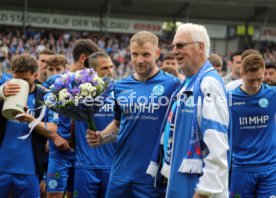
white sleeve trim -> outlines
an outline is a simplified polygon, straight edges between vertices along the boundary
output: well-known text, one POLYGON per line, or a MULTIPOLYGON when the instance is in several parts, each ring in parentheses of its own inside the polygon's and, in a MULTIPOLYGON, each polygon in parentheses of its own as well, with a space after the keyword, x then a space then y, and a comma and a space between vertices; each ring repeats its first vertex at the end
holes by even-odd
POLYGON ((230 91, 235 89, 241 85, 243 84, 243 80, 241 79, 236 80, 232 81, 225 85, 226 89, 226 91, 230 91))
POLYGON ((156 162, 152 161, 151 161, 147 169, 146 174, 148 174, 155 178, 157 174, 158 170, 158 164, 156 162))
POLYGON ((204 141, 209 150, 209 154, 203 160, 205 165, 203 169, 203 175, 199 178, 199 182, 196 187, 196 191, 204 192, 208 192, 212 194, 227 194, 228 190, 228 169, 227 152, 229 149, 227 134, 222 133, 217 131, 213 129, 210 129, 205 132, 204 141))
POLYGON ((168 179, 170 178, 170 174, 171 166, 165 163, 164 162, 162 169, 161 170, 161 174, 168 179))
POLYGON ((216 78, 209 76, 208 76, 203 79, 201 84, 200 87, 202 92, 204 96, 202 104, 202 117, 206 118, 206 119, 215 121, 227 127, 228 127, 229 123, 229 111, 225 92, 223 86, 216 78))

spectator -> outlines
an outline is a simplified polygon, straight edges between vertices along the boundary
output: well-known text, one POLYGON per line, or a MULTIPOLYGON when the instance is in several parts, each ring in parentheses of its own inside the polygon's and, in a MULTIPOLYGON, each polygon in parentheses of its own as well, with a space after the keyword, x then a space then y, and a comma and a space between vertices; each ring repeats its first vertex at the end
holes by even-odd
POLYGON ((51 56, 46 62, 47 75, 47 79, 52 76, 54 75, 63 73, 66 69, 67 62, 65 56, 63 55, 53 55, 55 56, 51 56))
POLYGON ((42 84, 45 80, 46 82, 47 76, 47 67, 46 62, 49 58, 55 54, 54 52, 48 49, 43 49, 45 50, 40 51, 37 62, 38 66, 38 76, 35 82, 37 84, 42 84))
POLYGON ((276 86, 276 64, 274 63, 266 63, 265 66, 265 76, 264 80, 266 84, 267 82, 267 84, 272 86, 276 86))
POLYGON ((179 78, 179 73, 175 67, 171 66, 164 66, 160 68, 162 70, 178 78, 179 78))
POLYGON ((225 85, 226 85, 230 82, 234 80, 240 79, 241 62, 241 55, 243 51, 239 50, 234 52, 230 55, 230 57, 229 66, 231 70, 231 72, 225 76, 223 78, 225 85))
POLYGON ((221 57, 219 55, 215 54, 210 54, 209 58, 208 58, 210 62, 219 74, 220 75, 221 75, 223 63, 221 57))

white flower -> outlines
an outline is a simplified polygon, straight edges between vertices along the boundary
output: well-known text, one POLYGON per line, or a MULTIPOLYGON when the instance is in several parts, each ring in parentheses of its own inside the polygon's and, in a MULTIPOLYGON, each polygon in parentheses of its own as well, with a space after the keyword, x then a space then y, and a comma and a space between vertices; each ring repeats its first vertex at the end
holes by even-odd
POLYGON ((101 79, 103 78, 99 78, 97 75, 96 80, 94 77, 93 81, 98 83, 96 87, 99 92, 102 92, 104 88, 105 84, 103 80, 101 79))
POLYGON ((97 91, 95 87, 94 87, 89 83, 85 83, 83 84, 82 84, 78 87, 82 90, 81 91, 80 95, 84 97, 88 96, 92 96, 95 97, 97 93, 97 91))
POLYGON ((49 88, 50 89, 54 89, 55 87, 53 83, 49 88))
POLYGON ((55 105, 57 101, 57 100, 56 96, 52 93, 50 93, 45 99, 44 101, 45 103, 48 107, 52 107, 55 106, 55 105))
POLYGON ((61 73, 60 77, 63 83, 64 82, 65 82, 67 78, 68 74, 66 73, 62 74, 61 73))
POLYGON ((82 78, 81 72, 83 71, 80 70, 76 71, 75 76, 75 78, 76 82, 80 82, 82 78))
POLYGON ((62 103, 62 105, 65 105, 71 102, 73 102, 73 97, 68 91, 65 87, 64 89, 62 89, 59 93, 59 101, 63 102, 62 103))

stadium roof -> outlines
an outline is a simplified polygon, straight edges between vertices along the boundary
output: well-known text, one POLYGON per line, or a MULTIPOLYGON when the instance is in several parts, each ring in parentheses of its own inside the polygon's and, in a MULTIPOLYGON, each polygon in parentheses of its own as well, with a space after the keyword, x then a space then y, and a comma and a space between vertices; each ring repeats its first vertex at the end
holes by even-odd
POLYGON ((0 0, 0 5, 1 9, 24 10, 24 2, 27 2, 27 11, 36 11, 50 13, 59 13, 90 16, 104 16, 137 19, 143 19, 169 21, 183 21, 216 23, 219 24, 248 24, 268 25, 270 24, 276 27, 276 4, 276 0, 46 0, 0 0))

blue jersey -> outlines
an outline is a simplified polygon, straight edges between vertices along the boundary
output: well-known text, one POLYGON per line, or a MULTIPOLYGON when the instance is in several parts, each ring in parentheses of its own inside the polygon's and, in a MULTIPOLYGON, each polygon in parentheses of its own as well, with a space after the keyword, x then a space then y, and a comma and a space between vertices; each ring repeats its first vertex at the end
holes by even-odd
POLYGON ((128 181, 142 182, 144 183, 153 182, 153 178, 146 174, 147 167, 150 161, 153 150, 158 140, 161 125, 167 109, 170 97, 173 92, 179 86, 180 82, 178 79, 162 71, 160 71, 151 78, 143 82, 137 80, 132 76, 123 79, 116 84, 114 89, 115 91, 116 106, 115 111, 115 119, 120 121, 120 129, 118 135, 117 147, 113 161, 111 173, 111 178, 119 180, 128 181))
MULTIPOLYGON (((86 121, 76 121, 75 124, 76 149, 76 168, 85 168, 110 169, 115 150, 115 143, 102 145, 99 147, 90 147, 87 142, 86 137, 88 126, 86 121)), ((104 106, 95 114, 93 119, 95 123, 97 130, 101 131, 113 120, 114 98, 112 92, 110 92, 109 96, 104 102, 104 106)))
MULTIPOLYGON (((70 129, 71 131, 71 118, 61 115, 59 115, 58 126, 58 128, 57 133, 63 138, 67 140, 69 140, 71 136, 70 129)), ((60 158, 65 159, 75 159, 75 151, 70 150, 68 151, 64 151, 57 149, 52 140, 49 140, 49 156, 52 157, 60 158)))
MULTIPOLYGON (((59 115, 58 128, 57 133, 63 138, 67 140, 69 140, 71 136, 71 132, 70 134, 71 128, 71 118, 61 115, 59 115)), ((55 146, 52 140, 49 140, 49 156, 52 157, 66 159, 75 159, 75 152, 71 150, 69 151, 62 151, 55 147, 55 146)), ((42 86, 47 88, 49 89, 50 87, 60 75, 61 74, 57 74, 50 77, 44 82, 43 81, 42 86)))
MULTIPOLYGON (((5 135, 2 143, 0 146, 0 172, 34 175, 36 174, 35 165, 34 153, 32 143, 32 134, 28 138, 24 140, 18 139, 18 137, 28 134, 30 130, 27 123, 21 123, 15 120, 7 120, 5 135)), ((28 97, 27 106, 31 109, 35 108, 35 93, 30 93, 28 97)), ((53 122, 53 114, 50 112, 48 115, 48 122, 53 122)))
POLYGON ((4 84, 5 82, 12 78, 13 77, 11 77, 6 74, 2 74, 0 77, 0 85, 4 84))
POLYGON ((239 88, 235 89, 234 91, 229 93, 229 99, 232 112, 233 126, 233 166, 240 167, 246 166, 249 167, 263 167, 266 165, 276 165, 276 130, 275 126, 276 98, 276 91, 263 83, 260 91, 251 97, 239 88))

